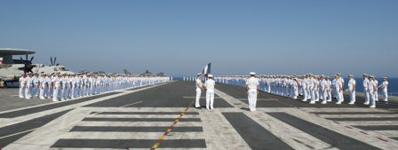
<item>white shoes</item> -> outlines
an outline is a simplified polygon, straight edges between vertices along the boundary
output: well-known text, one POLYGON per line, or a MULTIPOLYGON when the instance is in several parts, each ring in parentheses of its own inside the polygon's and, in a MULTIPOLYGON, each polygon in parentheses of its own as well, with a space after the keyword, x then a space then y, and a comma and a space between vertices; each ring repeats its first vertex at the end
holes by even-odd
POLYGON ((336 102, 336 104, 340 105, 342 102, 343 101, 340 101, 336 102))
POLYGON ((356 102, 354 101, 352 101, 348 104, 352 105, 356 102))
POLYGON ((310 104, 315 104, 315 101, 311 101, 310 104))
POLYGON ((375 105, 371 105, 370 108, 376 108, 376 106, 375 105))
POLYGON ((364 105, 369 105, 370 103, 369 102, 365 102, 364 105))
POLYGON ((323 100, 321 104, 327 104, 327 101, 324 100, 324 102, 323 100))

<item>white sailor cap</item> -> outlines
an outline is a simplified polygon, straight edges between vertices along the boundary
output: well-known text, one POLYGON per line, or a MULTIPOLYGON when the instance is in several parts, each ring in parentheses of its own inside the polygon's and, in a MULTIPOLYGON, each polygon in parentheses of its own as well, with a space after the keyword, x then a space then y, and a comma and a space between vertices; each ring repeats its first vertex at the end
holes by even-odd
POLYGON ((387 77, 383 77, 383 79, 389 79, 387 77))
POLYGON ((208 74, 208 78, 209 76, 210 78, 214 76, 212 74, 208 74))
POLYGON ((251 72, 248 74, 252 75, 256 75, 256 73, 255 72, 251 72))
POLYGON ((349 74, 349 77, 353 77, 353 75, 351 74, 349 74))

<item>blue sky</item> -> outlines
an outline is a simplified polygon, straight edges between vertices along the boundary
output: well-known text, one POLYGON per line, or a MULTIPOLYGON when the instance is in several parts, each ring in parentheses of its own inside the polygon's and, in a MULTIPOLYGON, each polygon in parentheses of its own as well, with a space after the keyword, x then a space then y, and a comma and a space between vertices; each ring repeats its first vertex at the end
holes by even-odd
POLYGON ((223 1, 217 0, 213 1, 173 0, 165 1, 145 0, 141 1, 127 0, 50 0, 46 1, 40 0, 0 0, 0 47, 23 48, 37 51, 35 63, 49 63, 49 56, 57 56, 60 63, 75 71, 83 70, 121 72, 124 67, 134 73, 140 73, 147 69, 154 72, 165 72, 171 75, 192 75, 200 71, 207 62, 212 62, 214 74, 245 74, 251 71, 269 74, 286 73, 284 74, 303 73, 331 74, 339 72, 345 74, 352 73, 358 76, 364 72, 381 76, 398 77, 397 61, 398 51, 398 0, 333 0, 327 1, 311 0, 301 1, 293 0, 255 1, 233 0, 223 1))

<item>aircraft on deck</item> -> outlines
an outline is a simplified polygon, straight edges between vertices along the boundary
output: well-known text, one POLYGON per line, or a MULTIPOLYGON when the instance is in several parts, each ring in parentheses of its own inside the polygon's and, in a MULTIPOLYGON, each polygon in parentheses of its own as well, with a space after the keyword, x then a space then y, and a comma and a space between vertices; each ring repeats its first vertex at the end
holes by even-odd
POLYGON ((4 81, 6 87, 16 86, 19 78, 27 73, 50 74, 73 74, 75 73, 70 71, 64 66, 60 65, 56 63, 56 57, 53 59, 51 56, 50 61, 51 61, 50 65, 38 64, 34 64, 32 63, 34 56, 29 59, 29 55, 34 54, 36 52, 23 49, 0 48, 0 80, 4 81), (25 55, 25 60, 21 57, 18 59, 12 59, 16 55, 25 55))

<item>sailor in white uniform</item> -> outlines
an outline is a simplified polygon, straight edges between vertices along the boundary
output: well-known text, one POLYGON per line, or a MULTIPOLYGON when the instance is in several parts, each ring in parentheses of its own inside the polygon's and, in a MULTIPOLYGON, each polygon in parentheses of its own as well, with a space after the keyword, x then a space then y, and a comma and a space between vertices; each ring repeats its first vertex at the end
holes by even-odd
POLYGON ((322 77, 320 85, 320 90, 321 88, 320 92, 321 90, 322 100, 323 100, 321 104, 327 104, 328 96, 328 80, 327 82, 326 77, 322 77))
POLYGON ((327 92, 327 102, 332 102, 332 83, 329 78, 329 76, 326 76, 327 86, 326 88, 327 92))
POLYGON ((25 98, 25 91, 27 86, 26 84, 27 82, 26 75, 24 75, 20 77, 19 80, 19 98, 25 98))
POLYGON ((370 76, 369 78, 368 91, 369 89, 370 103, 371 104, 370 108, 375 108, 376 106, 376 99, 375 94, 377 86, 375 81, 373 80, 375 80, 373 76, 370 76))
POLYGON ((304 102, 308 100, 308 81, 307 83, 308 79, 307 81, 307 76, 305 76, 304 79, 301 80, 301 82, 303 93, 303 97, 302 101, 304 101, 304 102))
POLYGON ((384 77, 383 80, 382 84, 378 87, 381 88, 383 92, 383 100, 387 102, 388 100, 388 84, 389 84, 387 80, 387 77, 384 77))
POLYGON ((196 83, 196 93, 195 106, 196 108, 200 108, 201 107, 200 104, 200 99, 203 87, 203 84, 201 80, 201 73, 199 73, 197 74, 196 83))
POLYGON ((44 93, 44 96, 46 99, 51 97, 52 95, 51 96, 52 86, 51 77, 50 75, 46 75, 45 80, 44 78, 46 85, 46 89, 44 93))
POLYGON ((33 83, 32 92, 31 92, 33 97, 39 97, 39 93, 40 79, 37 73, 35 73, 33 77, 33 83))
POLYGON ((256 75, 255 72, 250 72, 250 77, 247 79, 246 83, 246 87, 248 96, 248 100, 249 106, 250 111, 255 111, 256 109, 256 105, 258 92, 259 86, 259 82, 257 78, 254 76, 256 75))
POLYGON ((213 78, 213 75, 209 74, 208 77, 209 79, 205 82, 206 92, 206 108, 209 109, 213 109, 214 107, 213 108, 214 100, 214 91, 215 81, 211 78, 213 78))
POLYGON ((293 92, 293 96, 292 97, 293 99, 297 99, 297 98, 299 95, 299 89, 300 91, 299 87, 299 83, 297 78, 294 78, 292 82, 293 92))
POLYGON ((348 77, 349 82, 348 83, 348 90, 350 98, 350 100, 349 104, 351 104, 351 105, 355 103, 356 99, 356 82, 354 78, 353 79, 353 75, 350 74, 348 77))
MULTIPOLYGON (((380 89, 376 88, 375 97, 376 99, 374 100, 378 101, 379 98, 378 91, 380 89)), ((379 84, 379 83, 376 76, 374 76, 374 80, 377 87, 379 84)))
POLYGON ((46 75, 44 74, 42 74, 39 79, 40 80, 39 93, 39 98, 41 99, 45 99, 45 93, 47 90, 47 86, 48 88, 47 84, 48 84, 46 80, 46 75))
POLYGON ((370 97, 369 86, 369 82, 368 75, 364 74, 363 77, 363 85, 364 91, 365 103, 363 104, 368 105, 369 105, 370 97))
POLYGON ((345 83, 343 78, 342 77, 340 73, 337 74, 338 78, 338 82, 340 83, 338 83, 340 86, 338 92, 339 102, 336 104, 342 103, 344 100, 344 92, 343 94, 344 90, 344 84, 345 86, 344 82, 345 83))
POLYGON ((25 97, 27 99, 31 99, 33 96, 32 95, 33 81, 32 74, 29 73, 27 79, 26 77, 26 82, 25 97))
POLYGON ((52 81, 54 86, 53 87, 53 101, 57 101, 59 100, 61 85, 61 75, 58 74, 57 76, 53 77, 53 80, 52 81))
POLYGON ((315 90, 316 86, 315 88, 316 81, 313 76, 312 74, 311 74, 309 79, 308 82, 311 98, 310 104, 314 104, 316 103, 315 101, 316 99, 315 94, 315 90))

